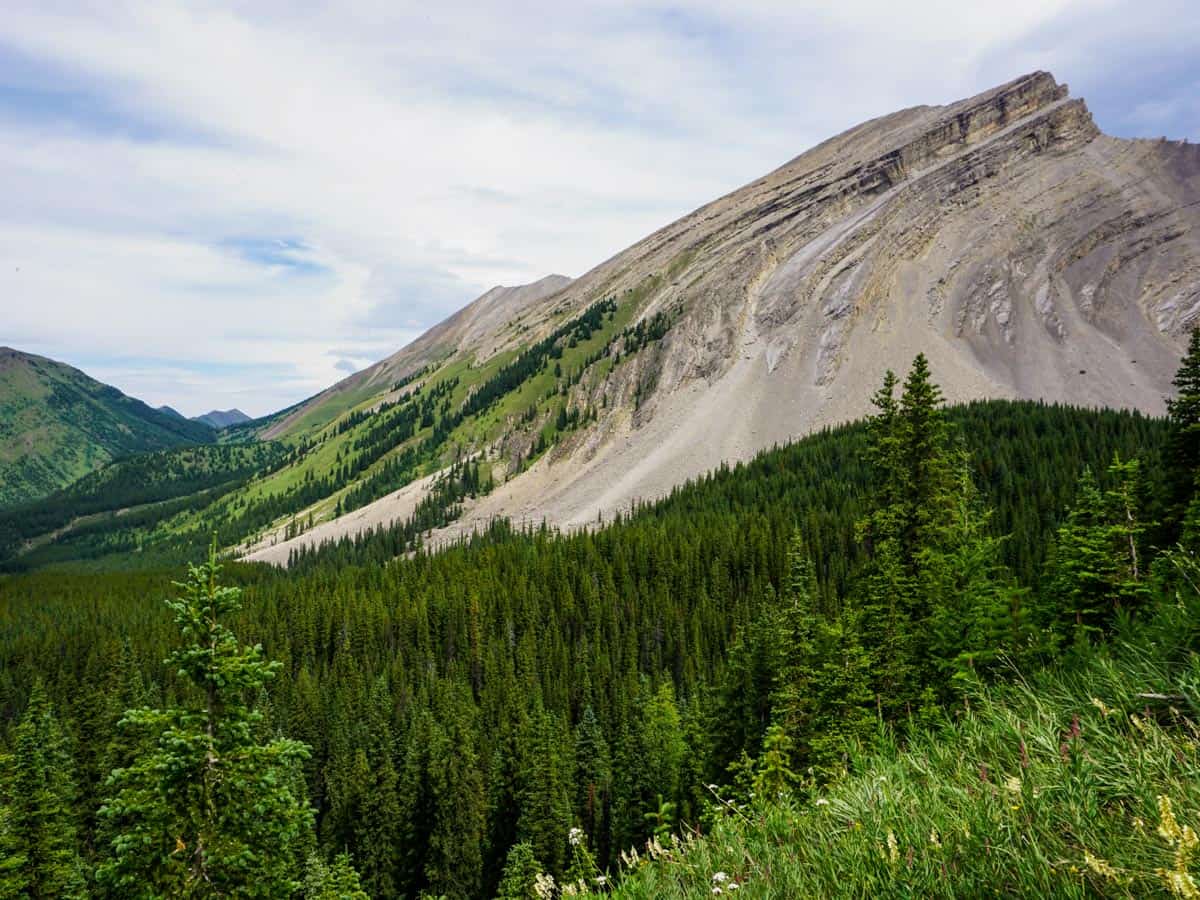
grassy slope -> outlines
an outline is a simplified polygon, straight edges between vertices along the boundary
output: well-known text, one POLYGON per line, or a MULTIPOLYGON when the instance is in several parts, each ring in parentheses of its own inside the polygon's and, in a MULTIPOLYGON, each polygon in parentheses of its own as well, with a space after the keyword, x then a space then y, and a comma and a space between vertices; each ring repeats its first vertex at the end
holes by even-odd
MULTIPOLYGON (((552 374, 557 361, 565 376, 582 366, 588 355, 598 350, 630 323, 643 298, 630 296, 621 303, 612 320, 573 348, 564 348, 561 360, 552 360, 541 371, 481 413, 464 421, 446 440, 447 453, 425 462, 416 477, 434 472, 452 458, 448 448, 458 446, 472 450, 485 446, 514 427, 514 420, 532 405, 537 408, 539 417, 547 417, 562 401, 556 390, 559 379, 552 374)), ((311 417, 290 431, 290 441, 306 438, 316 443, 313 449, 296 462, 222 499, 214 509, 205 511, 205 515, 231 508, 236 504, 279 494, 301 483, 307 477, 322 478, 337 465, 339 451, 351 459, 353 443, 374 424, 369 420, 339 435, 335 433, 338 422, 352 413, 372 407, 381 400, 379 390, 341 397, 342 403, 322 405, 311 417)), ((450 395, 451 408, 459 408, 473 390, 518 356, 514 350, 499 352, 478 365, 469 357, 450 358, 420 380, 427 387, 458 378, 460 382, 450 395)), ((340 491, 320 500, 298 514, 299 519, 312 516, 315 523, 332 518, 339 498, 346 492, 340 491)), ((409 441, 399 444, 360 476, 365 479, 385 465, 389 460, 428 437, 432 429, 421 429, 409 441)), ((170 523, 171 530, 184 530, 194 522, 195 514, 188 514, 170 523)), ((608 359, 593 364, 593 368, 607 372, 608 359)), ((277 519, 276 527, 290 519, 290 515, 277 519)))
POLYGON ((0 507, 43 497, 119 456, 183 445, 212 442, 214 433, 207 426, 183 420, 158 411, 61 363, 0 349, 0 507))
POLYGON ((1200 707, 1200 605, 1194 592, 1165 611, 1148 631, 1118 647, 1064 660, 1057 670, 977 693, 967 711, 938 731, 918 738, 902 751, 892 746, 852 759, 853 776, 799 797, 761 803, 726 813, 707 835, 668 845, 666 854, 644 851, 619 881, 616 898, 710 897, 737 881, 739 897, 977 897, 1194 896, 1200 873, 1200 731, 1196 730, 1200 707), (1147 692, 1169 695, 1167 703, 1146 699, 1147 692))

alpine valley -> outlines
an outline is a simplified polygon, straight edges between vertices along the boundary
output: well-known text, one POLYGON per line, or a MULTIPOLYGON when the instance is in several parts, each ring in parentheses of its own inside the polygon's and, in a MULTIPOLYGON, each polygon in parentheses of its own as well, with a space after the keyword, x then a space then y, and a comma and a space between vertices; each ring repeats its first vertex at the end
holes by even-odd
POLYGON ((737 891, 748 897, 1200 896, 1200 146, 1108 137, 1054 76, 1038 71, 948 106, 917 106, 862 123, 670 224, 581 275, 492 289, 390 356, 294 406, 257 420, 231 409, 188 419, 166 406, 155 410, 56 361, 0 348, 0 897, 705 897, 737 891))

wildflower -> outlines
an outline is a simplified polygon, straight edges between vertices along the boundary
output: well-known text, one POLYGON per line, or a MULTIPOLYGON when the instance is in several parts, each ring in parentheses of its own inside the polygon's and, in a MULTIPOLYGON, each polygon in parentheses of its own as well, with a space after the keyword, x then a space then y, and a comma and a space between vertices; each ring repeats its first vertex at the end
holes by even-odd
POLYGON ((1021 779, 1016 776, 1008 776, 1005 781, 1005 787, 1010 793, 1019 794, 1021 793, 1022 785, 1021 779))
POLYGON ((889 861, 894 864, 898 861, 899 857, 898 845, 896 837, 892 829, 889 828, 886 837, 886 841, 889 861))
POLYGON ((646 846, 648 854, 652 860, 657 860, 661 858, 670 856, 670 852, 662 846, 657 835, 647 841, 646 846))
POLYGON ((1107 706, 1100 699, 1093 697, 1091 700, 1092 705, 1096 707, 1101 713, 1106 718, 1112 714, 1113 710, 1107 706))
POLYGON ((723 893, 722 889, 718 886, 714 886, 711 891, 712 895, 717 896, 715 895, 720 895, 723 893))
POLYGON ((740 885, 735 881, 728 884, 728 891, 735 891, 740 889, 740 885))
POLYGON ((712 875, 712 882, 718 885, 723 884, 728 881, 729 877, 724 871, 718 871, 712 875))
POLYGON ((929 841, 932 846, 937 849, 941 849, 942 846, 939 833, 936 827, 932 827, 929 837, 929 841))
POLYGON ((540 900, 553 900, 556 894, 556 886, 555 881, 552 875, 545 873, 540 873, 535 877, 534 890, 540 900))
POLYGON ((602 888, 607 885, 607 878, 605 874, 601 874, 596 876, 595 880, 598 886, 602 888))
POLYGON ((1087 867, 1092 871, 1108 880, 1118 880, 1118 872, 1113 866, 1103 859, 1095 856, 1085 849, 1084 852, 1084 861, 1087 867))
POLYGON ((579 827, 571 827, 568 833, 568 838, 569 844, 573 847, 578 847, 581 843, 583 839, 583 830, 579 827))
POLYGON ((1172 895, 1193 900, 1200 897, 1200 889, 1190 871, 1192 858, 1200 846, 1200 839, 1192 828, 1187 825, 1180 826, 1175 816, 1170 798, 1164 795, 1158 795, 1158 804, 1160 823, 1157 832, 1175 851, 1174 867, 1170 870, 1160 869, 1156 872, 1164 882, 1172 895))
POLYGON ((820 806, 825 806, 829 805, 829 801, 825 798, 821 797, 823 798, 819 798, 815 801, 815 805, 820 806))

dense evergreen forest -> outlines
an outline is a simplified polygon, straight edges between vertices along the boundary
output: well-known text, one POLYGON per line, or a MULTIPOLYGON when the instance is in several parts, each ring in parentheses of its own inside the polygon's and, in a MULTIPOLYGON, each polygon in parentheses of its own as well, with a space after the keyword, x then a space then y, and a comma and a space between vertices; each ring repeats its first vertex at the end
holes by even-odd
MULTIPOLYGON (((552 897, 617 889, 635 897, 727 892, 728 871, 657 882, 645 864, 705 831, 747 841, 756 829, 798 829, 796 807, 885 772, 874 759, 918 759, 974 721, 971 700, 1058 665, 1085 671, 1114 633, 1131 635, 1139 621, 1175 636, 1194 674, 1196 634, 1162 618, 1184 605, 1200 523, 1200 501, 1192 502, 1200 457, 1200 336, 1194 336, 1168 420, 1031 403, 986 402, 948 410, 922 356, 902 381, 888 373, 869 422, 817 435, 708 477, 588 533, 518 532, 502 523, 454 548, 394 559, 420 538, 404 525, 296 557, 290 570, 202 561, 179 586, 180 572, 32 573, 0 577, 0 897, 304 896, 309 897, 552 897)), ((1148 825, 1174 834, 1172 871, 1186 877, 1197 838, 1164 813, 1148 825)), ((1160 690, 1164 721, 1189 731, 1195 695, 1160 690)), ((1120 895, 1129 883, 1070 875, 1048 889, 1120 895)), ((966 893, 1021 893, 992 867, 966 893)), ((894 835, 877 846, 873 831, 861 844, 890 864, 901 860, 894 835)), ((986 853, 1003 838, 972 821, 986 853)), ((841 819, 838 840, 853 842, 856 817, 841 819)), ((1012 753, 1024 753, 1019 723, 1009 722, 1012 753)), ((773 896, 759 872, 744 889, 773 896)), ((850 894, 877 894, 889 885, 876 879, 850 894)), ((696 851, 707 866, 721 851, 696 851)))

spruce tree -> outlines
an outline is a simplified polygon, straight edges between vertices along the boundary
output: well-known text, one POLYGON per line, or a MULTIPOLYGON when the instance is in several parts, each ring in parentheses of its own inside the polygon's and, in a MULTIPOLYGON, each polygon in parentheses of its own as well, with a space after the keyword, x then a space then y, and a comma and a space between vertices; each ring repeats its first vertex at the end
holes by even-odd
POLYGON ((532 845, 525 840, 516 844, 509 850, 496 896, 498 900, 539 900, 539 895, 536 889, 537 876, 543 871, 536 858, 532 845))
POLYGON ((88 895, 77 843, 77 828, 74 813, 73 763, 67 751, 66 739, 41 682, 36 682, 19 725, 15 728, 13 752, 0 772, 0 883, 4 897, 27 897, 36 900, 79 898, 88 895))
POLYGON ((311 855, 308 860, 303 890, 304 900, 370 900, 370 895, 362 888, 359 876, 352 864, 349 854, 343 852, 336 857, 332 864, 328 865, 316 854, 311 855))
POLYGON ((262 718, 251 702, 275 675, 279 666, 264 659, 261 646, 243 646, 225 622, 240 608, 240 590, 219 585, 215 541, 204 564, 191 567, 180 597, 167 601, 184 642, 167 660, 183 683, 181 705, 160 709, 130 709, 121 725, 155 736, 152 746, 130 765, 114 770, 109 780, 110 797, 101 811, 117 835, 112 842, 113 859, 98 868, 99 881, 115 894, 130 897, 279 897, 301 888, 292 845, 312 823, 307 801, 292 794, 290 769, 309 752, 303 744, 282 738, 259 743, 254 736, 262 718))
POLYGON ((1068 513, 1066 520, 1057 530, 1054 546, 1047 564, 1047 594, 1052 602, 1055 630, 1061 637, 1070 634, 1076 640, 1085 639, 1099 632, 1106 620, 1114 578, 1114 567, 1103 496, 1090 468, 1085 468, 1079 479, 1075 501, 1068 513))
MULTIPOLYGON (((780 653, 781 665, 772 699, 773 727, 782 731, 774 739, 778 748, 786 745, 790 763, 804 764, 811 736, 814 684, 819 665, 815 635, 823 616, 817 607, 817 586, 811 558, 798 529, 793 532, 787 555, 787 582, 779 617, 782 645, 780 653)), ((764 741, 771 737, 769 729, 764 741)))
POLYGON ((1179 539, 1187 508, 1196 491, 1196 478, 1200 468, 1200 327, 1194 327, 1191 332, 1187 351, 1173 380, 1177 395, 1167 402, 1170 431, 1164 456, 1165 504, 1163 519, 1162 543, 1166 545, 1179 539))

